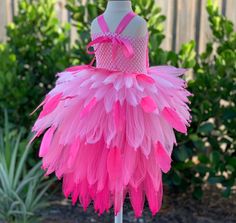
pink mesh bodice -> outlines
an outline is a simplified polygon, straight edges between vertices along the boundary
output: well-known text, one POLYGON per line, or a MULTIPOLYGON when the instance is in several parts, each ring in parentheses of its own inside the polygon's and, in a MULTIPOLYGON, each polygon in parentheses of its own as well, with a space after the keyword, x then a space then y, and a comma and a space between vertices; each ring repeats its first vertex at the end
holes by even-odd
POLYGON ((103 15, 98 17, 98 22, 101 28, 102 32, 91 35, 92 39, 92 43, 90 43, 90 46, 93 46, 94 50, 93 52, 96 58, 96 67, 103 68, 111 70, 118 71, 133 73, 142 73, 147 74, 148 60, 148 34, 142 37, 138 37, 128 36, 122 35, 122 32, 126 27, 131 20, 135 15, 133 12, 129 12, 122 20, 114 33, 110 32, 108 27, 104 19, 103 15))
MULTIPOLYGON (((96 63, 96 67, 109 69, 110 70, 119 70, 125 72, 130 72, 145 73, 145 75, 147 71, 146 66, 147 61, 146 60, 146 54, 148 39, 148 35, 144 36, 146 37, 132 37, 124 36, 122 37, 126 39, 131 43, 134 53, 133 51, 134 54, 132 58, 127 58, 123 55, 122 50, 123 49, 119 48, 118 47, 116 56, 114 60, 112 60, 112 43, 105 43, 99 46, 99 44, 96 44, 95 49, 96 63)), ((100 36, 105 34, 100 34, 92 35, 93 40, 100 36)), ((111 33, 107 33, 104 35, 114 35, 111 33)))

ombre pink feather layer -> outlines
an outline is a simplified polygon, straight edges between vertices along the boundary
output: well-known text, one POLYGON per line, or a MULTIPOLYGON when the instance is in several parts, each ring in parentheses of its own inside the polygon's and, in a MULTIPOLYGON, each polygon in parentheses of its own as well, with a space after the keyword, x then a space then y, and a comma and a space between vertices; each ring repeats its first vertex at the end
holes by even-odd
POLYGON ((45 99, 41 104, 43 108, 33 128, 35 135, 33 139, 44 134, 39 153, 43 161, 42 168, 46 171, 46 175, 54 172, 59 179, 63 178, 63 190, 66 197, 71 196, 74 205, 79 199, 85 210, 93 199, 94 209, 100 214, 114 206, 115 214, 118 213, 126 195, 128 194, 136 217, 141 217, 146 196, 151 211, 154 216, 160 209, 162 201, 162 172, 167 173, 171 167, 171 156, 173 147, 176 142, 174 130, 187 134, 187 128, 191 120, 188 97, 192 94, 186 90, 186 82, 180 77, 186 70, 169 66, 157 66, 148 68, 148 75, 142 74, 117 72, 89 66, 78 66, 69 68, 63 72, 58 74, 56 85, 47 95, 45 99))

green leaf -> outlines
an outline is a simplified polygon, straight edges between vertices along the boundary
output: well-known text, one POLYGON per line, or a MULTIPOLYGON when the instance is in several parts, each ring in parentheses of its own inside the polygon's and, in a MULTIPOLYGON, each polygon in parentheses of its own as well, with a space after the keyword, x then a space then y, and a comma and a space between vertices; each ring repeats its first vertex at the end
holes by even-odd
POLYGON ((199 200, 202 198, 203 194, 202 188, 198 186, 194 188, 193 194, 194 198, 198 199, 199 200))
POLYGON ((230 187, 226 187, 222 192, 222 195, 227 198, 230 196, 231 192, 231 188, 230 187))
POLYGON ((210 153, 210 161, 215 165, 217 165, 220 161, 220 153, 218 151, 214 151, 210 153))
POLYGON ((178 186, 179 185, 181 184, 181 180, 180 175, 176 172, 173 173, 173 179, 172 177, 174 185, 178 186))
POLYGON ((201 125, 200 125, 198 129, 198 132, 207 134, 212 132, 214 128, 214 125, 211 123, 205 123, 201 125))
POLYGON ((208 182, 211 184, 215 184, 223 182, 225 179, 223 176, 216 176, 214 177, 210 177, 208 178, 208 182))
POLYGON ((184 146, 183 146, 179 147, 179 148, 175 150, 175 156, 176 156, 178 160, 183 162, 187 159, 189 158, 188 152, 188 148, 184 146))

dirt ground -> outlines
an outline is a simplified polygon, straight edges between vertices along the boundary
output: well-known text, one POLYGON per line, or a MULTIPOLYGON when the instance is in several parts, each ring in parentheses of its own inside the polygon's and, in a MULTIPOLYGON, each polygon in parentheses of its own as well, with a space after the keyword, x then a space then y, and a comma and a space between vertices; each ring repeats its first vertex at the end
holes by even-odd
MULTIPOLYGON (((135 222, 140 223, 236 223, 236 192, 233 193, 230 198, 224 198, 220 195, 220 191, 214 187, 207 188, 201 201, 193 199, 191 193, 181 194, 175 194, 164 191, 164 197, 162 209, 160 211, 155 217, 152 217, 147 205, 145 205, 145 209, 143 213, 143 218, 135 219, 133 212, 130 206, 128 198, 126 200, 124 207, 124 223, 131 223, 135 222)), ((61 193, 59 193, 52 197, 50 204, 50 208, 40 213, 40 217, 42 218, 42 223, 89 223, 93 222, 100 223, 109 223, 114 222, 113 210, 108 213, 99 216, 94 212, 92 203, 85 213, 80 205, 72 206, 70 199, 65 199, 61 193)))

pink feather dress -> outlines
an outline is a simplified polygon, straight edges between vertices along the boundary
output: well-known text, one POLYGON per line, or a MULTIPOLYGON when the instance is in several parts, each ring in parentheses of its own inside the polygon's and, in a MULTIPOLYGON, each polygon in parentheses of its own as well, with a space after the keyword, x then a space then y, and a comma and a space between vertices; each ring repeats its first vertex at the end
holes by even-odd
POLYGON ((136 15, 130 11, 122 20, 114 33, 110 32, 103 15, 99 16, 98 21, 102 32, 92 36, 92 41, 86 46, 89 54, 95 53, 96 65, 79 65, 68 68, 58 74, 55 86, 46 96, 37 109, 41 107, 43 108, 32 129, 34 136, 31 141, 43 134, 39 154, 42 159, 42 168, 47 176, 54 172, 58 179, 63 179, 63 192, 66 198, 71 196, 73 205, 79 200, 85 211, 92 200, 96 212, 100 214, 109 210, 113 205, 116 216, 120 210, 126 196, 128 195, 136 217, 141 217, 145 200, 146 198, 153 216, 160 210, 163 196, 162 173, 167 173, 171 167, 171 157, 173 146, 177 144, 174 130, 186 135, 191 119, 188 96, 192 95, 187 89, 187 84, 180 76, 185 73, 185 69, 168 66, 149 66, 148 59, 148 34, 143 37, 134 37, 122 35, 123 31, 136 15), (94 51, 90 51, 92 46, 94 47, 94 51))

